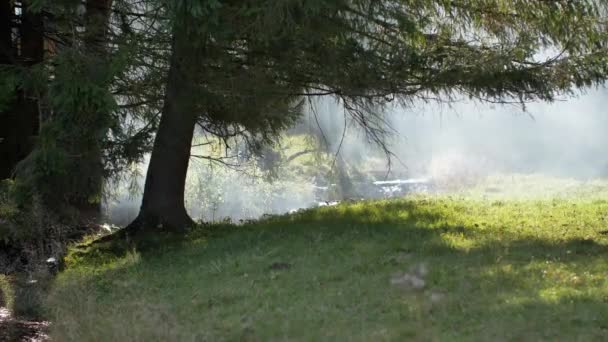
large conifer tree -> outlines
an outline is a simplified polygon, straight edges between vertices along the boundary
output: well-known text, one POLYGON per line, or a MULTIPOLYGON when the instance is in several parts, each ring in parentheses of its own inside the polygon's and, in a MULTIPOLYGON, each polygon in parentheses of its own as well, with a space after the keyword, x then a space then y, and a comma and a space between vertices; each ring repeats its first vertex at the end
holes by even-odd
POLYGON ((605 23, 606 5, 596 1, 481 0, 477 1, 406 0, 288 1, 257 0, 251 1, 182 0, 166 3, 172 29, 172 46, 162 114, 148 173, 140 215, 129 228, 151 230, 161 227, 180 230, 191 223, 183 204, 184 185, 194 124, 203 117, 205 126, 235 124, 250 130, 256 136, 270 134, 284 127, 293 113, 289 105, 306 96, 332 95, 339 98, 352 119, 364 127, 372 140, 380 142, 384 123, 377 109, 393 101, 408 103, 419 98, 437 97, 448 100, 457 95, 498 102, 511 101, 549 100, 574 88, 603 82, 608 72, 605 23))

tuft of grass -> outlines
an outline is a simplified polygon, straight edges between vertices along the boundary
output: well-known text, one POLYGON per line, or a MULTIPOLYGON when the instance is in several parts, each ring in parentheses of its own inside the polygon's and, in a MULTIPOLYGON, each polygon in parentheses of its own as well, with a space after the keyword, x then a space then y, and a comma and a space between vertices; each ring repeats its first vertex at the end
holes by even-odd
POLYGON ((9 277, 5 275, 0 274, 0 307, 7 307, 10 311, 13 307, 14 295, 14 290, 9 277))
POLYGON ((603 341, 608 339, 608 235, 607 231, 608 201, 595 198, 537 198, 489 197, 484 195, 421 196, 391 201, 363 202, 308 210, 289 216, 274 217, 241 226, 217 226, 193 232, 187 239, 177 240, 170 239, 154 248, 114 250, 94 247, 71 256, 68 269, 57 279, 47 306, 52 315, 52 339, 59 341, 156 341, 160 340, 201 341, 243 340, 250 341, 292 340, 311 341, 397 341, 410 340, 433 341, 542 341, 603 341), (424 265, 424 286, 415 288, 392 285, 391 278, 424 265))

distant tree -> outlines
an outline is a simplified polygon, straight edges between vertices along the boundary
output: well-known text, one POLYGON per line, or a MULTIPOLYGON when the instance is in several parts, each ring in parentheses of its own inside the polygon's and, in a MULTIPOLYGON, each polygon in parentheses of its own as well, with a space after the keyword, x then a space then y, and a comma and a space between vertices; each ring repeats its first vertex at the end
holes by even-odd
POLYGON ((393 102, 408 104, 417 99, 437 99, 450 100, 461 95, 476 99, 502 103, 512 101, 553 100, 556 95, 570 92, 573 88, 602 83, 608 73, 605 18, 607 5, 597 1, 569 1, 505 0, 455 1, 425 0, 280 1, 262 0, 252 1, 184 0, 157 3, 165 8, 170 21, 171 51, 162 112, 148 171, 141 212, 129 229, 154 230, 158 227, 179 231, 192 223, 184 207, 184 188, 194 127, 203 120, 203 127, 242 127, 255 133, 251 136, 269 135, 289 125, 299 99, 330 94, 337 97, 352 120, 364 127, 371 141, 381 143, 387 125, 379 114, 382 107, 393 102))

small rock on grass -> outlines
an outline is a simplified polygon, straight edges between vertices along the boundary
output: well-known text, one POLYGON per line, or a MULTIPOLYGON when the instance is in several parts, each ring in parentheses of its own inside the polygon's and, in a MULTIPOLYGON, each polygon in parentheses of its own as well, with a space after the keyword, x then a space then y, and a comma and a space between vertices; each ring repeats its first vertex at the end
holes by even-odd
POLYGON ((432 293, 431 291, 430 298, 429 296, 431 303, 435 304, 441 302, 445 297, 446 296, 442 293, 433 291, 432 293))
POLYGON ((426 284, 425 280, 415 275, 406 273, 393 277, 391 280, 391 284, 396 286, 400 286, 414 289, 418 290, 424 288, 426 284))
POLYGON ((425 278, 428 274, 428 269, 425 263, 419 263, 413 267, 409 272, 405 273, 401 273, 396 275, 392 277, 390 283, 393 285, 416 290, 420 290, 425 288, 426 284, 425 278))

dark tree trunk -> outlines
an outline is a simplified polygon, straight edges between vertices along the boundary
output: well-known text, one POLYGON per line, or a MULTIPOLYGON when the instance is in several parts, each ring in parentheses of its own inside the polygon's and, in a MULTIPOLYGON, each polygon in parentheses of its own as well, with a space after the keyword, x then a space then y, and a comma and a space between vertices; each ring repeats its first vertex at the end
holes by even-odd
POLYGON ((113 0, 88 0, 86 3, 86 34, 85 43, 88 49, 94 52, 97 57, 104 59, 107 57, 107 37, 108 25, 110 17, 113 0))
MULTIPOLYGON (((0 165, 0 179, 11 177, 16 165, 30 153, 33 147, 34 138, 39 132, 39 114, 38 101, 33 95, 23 91, 18 91, 14 101, 0 116, 0 165)), ((16 48, 12 38, 12 19, 15 10, 9 1, 1 1, 0 10, 0 64, 18 64, 28 67, 42 62, 44 57, 44 40, 42 15, 25 10, 21 14, 21 25, 17 27, 19 33, 18 38, 19 52, 16 48)))
MULTIPOLYGON (((14 164, 14 151, 12 140, 9 136, 12 125, 11 118, 12 110, 9 106, 9 110, 0 111, 0 179, 4 179, 10 177, 14 164)), ((12 45, 11 32, 11 13, 13 9, 10 1, 0 1, 0 64, 11 64, 15 56, 12 45)))
POLYGON ((10 1, 2 0, 4 1, 0 1, 0 64, 10 64, 13 58, 13 52, 11 34, 11 16, 13 8, 10 1))
POLYGON ((158 229, 173 231, 182 231, 187 229, 194 223, 186 211, 184 201, 185 182, 189 163, 192 140, 197 117, 192 97, 194 93, 194 83, 188 73, 188 67, 192 61, 193 52, 185 32, 175 30, 172 46, 172 54, 166 87, 164 105, 148 168, 140 212, 136 220, 127 227, 128 231, 140 230, 147 231, 158 229))
MULTIPOLYGON (((41 13, 33 13, 25 8, 23 8, 22 23, 20 31, 21 41, 21 58, 24 64, 29 66, 37 64, 43 61, 44 55, 44 34, 43 19, 41 13)), ((27 6, 27 1, 24 5, 27 6)))

